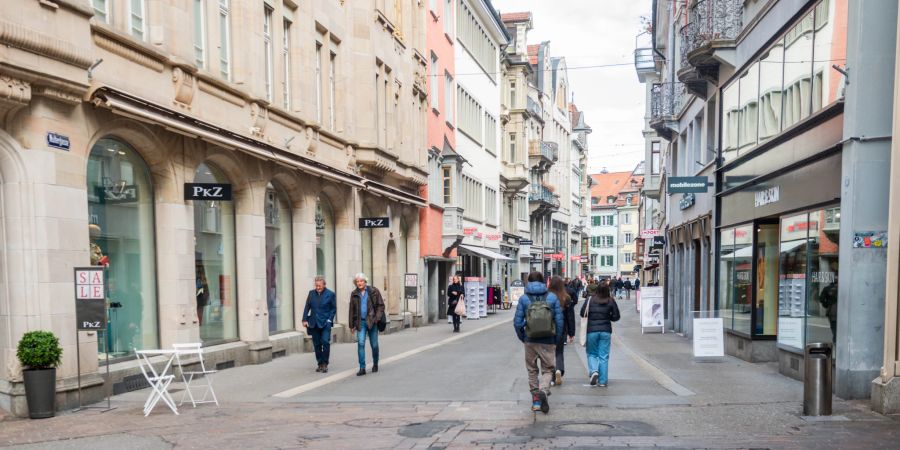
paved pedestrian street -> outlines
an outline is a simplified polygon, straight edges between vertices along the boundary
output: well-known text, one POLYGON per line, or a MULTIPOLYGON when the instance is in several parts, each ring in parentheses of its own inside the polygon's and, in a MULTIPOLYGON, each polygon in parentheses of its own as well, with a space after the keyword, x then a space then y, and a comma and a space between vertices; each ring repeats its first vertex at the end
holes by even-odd
POLYGON ((502 311, 483 320, 463 322, 463 333, 452 334, 449 325, 443 323, 381 336, 382 356, 379 373, 356 377, 356 345, 340 344, 333 348, 330 373, 317 375, 312 353, 283 357, 264 365, 240 367, 219 372, 213 380, 222 405, 184 406, 177 417, 161 404, 146 419, 141 412, 147 389, 113 397, 113 411, 84 410, 42 420, 4 418, 0 423, 0 445, 26 449, 313 448, 612 448, 635 447, 694 448, 895 448, 900 436, 900 421, 872 413, 865 402, 835 401, 835 415, 826 421, 801 418, 802 384, 778 374, 775 366, 746 363, 730 357, 719 363, 694 363, 688 340, 673 334, 641 334, 632 302, 622 301, 623 318, 616 326, 612 349, 610 382, 608 388, 589 387, 582 347, 567 346, 566 357, 569 370, 563 384, 552 389, 550 414, 531 413, 522 349, 511 328, 512 311, 502 311))

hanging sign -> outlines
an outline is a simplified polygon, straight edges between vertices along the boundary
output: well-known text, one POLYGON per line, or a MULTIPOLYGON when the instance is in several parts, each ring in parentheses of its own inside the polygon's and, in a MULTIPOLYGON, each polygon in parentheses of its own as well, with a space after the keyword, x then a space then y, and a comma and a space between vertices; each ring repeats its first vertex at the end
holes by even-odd
POLYGON ((104 272, 102 267, 82 267, 74 269, 75 280, 76 326, 77 330, 100 330, 106 328, 106 296, 104 272))
POLYGON ((362 217, 358 219, 358 224, 360 229, 387 228, 389 228, 390 224, 390 219, 387 217, 362 217))
POLYGON ((680 210, 684 210, 689 208, 695 204, 695 193, 686 193, 681 195, 682 197, 679 203, 680 210))
POLYGON ((230 184, 218 183, 184 183, 184 200, 196 200, 219 201, 228 201, 232 200, 232 188, 230 184))
POLYGON ((646 239, 661 235, 660 234, 660 230, 658 229, 645 229, 640 231, 640 237, 646 239))
POLYGON ((702 176, 699 177, 672 177, 668 178, 667 192, 670 194, 679 193, 707 193, 709 184, 708 177, 702 176))

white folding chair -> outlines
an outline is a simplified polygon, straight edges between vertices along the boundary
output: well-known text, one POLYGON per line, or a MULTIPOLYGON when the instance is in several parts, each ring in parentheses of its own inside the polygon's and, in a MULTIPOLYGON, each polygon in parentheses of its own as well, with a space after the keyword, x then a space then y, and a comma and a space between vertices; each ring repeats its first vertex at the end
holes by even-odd
POLYGON ((176 406, 172 398, 167 389, 174 379, 174 375, 165 375, 171 363, 170 359, 161 373, 156 371, 151 361, 151 357, 152 353, 135 350, 139 365, 143 375, 149 384, 152 390, 151 394, 145 402, 143 411, 145 416, 148 416, 161 399, 177 415, 179 414, 176 406))
POLYGON ((188 397, 195 408, 197 404, 208 403, 215 403, 218 407, 218 402, 211 381, 210 375, 218 372, 213 369, 207 369, 204 362, 200 343, 185 343, 183 344, 173 344, 177 364, 181 373, 182 380, 184 383, 184 391, 179 405, 183 404, 188 397), (192 357, 195 356, 199 359, 200 371, 185 371, 183 364, 182 357, 192 357), (201 377, 205 382, 205 386, 190 386, 196 377, 201 377), (195 396, 192 390, 197 388, 204 390, 199 400, 195 396), (207 398, 211 396, 211 400, 207 398))

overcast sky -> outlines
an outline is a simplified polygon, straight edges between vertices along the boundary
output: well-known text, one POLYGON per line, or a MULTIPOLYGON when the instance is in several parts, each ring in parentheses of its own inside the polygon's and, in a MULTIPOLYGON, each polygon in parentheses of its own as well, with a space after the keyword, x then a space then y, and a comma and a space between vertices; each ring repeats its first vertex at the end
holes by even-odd
POLYGON ((605 167, 610 171, 630 171, 643 159, 644 143, 642 135, 645 95, 643 86, 639 83, 633 64, 635 37, 642 29, 640 17, 651 15, 650 0, 493 0, 494 6, 502 13, 529 11, 533 13, 534 28, 529 32, 528 44, 537 44, 546 40, 550 41, 550 57, 565 56, 569 69, 570 91, 574 93, 575 103, 585 114, 586 122, 594 130, 589 139, 589 173, 596 173, 605 167), (577 68, 615 63, 628 63, 624 66, 600 68, 577 68))

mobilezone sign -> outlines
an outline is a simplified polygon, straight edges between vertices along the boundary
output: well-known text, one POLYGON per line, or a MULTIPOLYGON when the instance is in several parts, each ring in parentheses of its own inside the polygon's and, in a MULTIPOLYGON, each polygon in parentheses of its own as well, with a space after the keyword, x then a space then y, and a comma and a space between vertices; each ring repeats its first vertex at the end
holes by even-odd
POLYGON ((680 193, 707 193, 709 182, 707 177, 700 177, 674 177, 668 178, 667 191, 669 194, 680 193))

